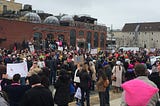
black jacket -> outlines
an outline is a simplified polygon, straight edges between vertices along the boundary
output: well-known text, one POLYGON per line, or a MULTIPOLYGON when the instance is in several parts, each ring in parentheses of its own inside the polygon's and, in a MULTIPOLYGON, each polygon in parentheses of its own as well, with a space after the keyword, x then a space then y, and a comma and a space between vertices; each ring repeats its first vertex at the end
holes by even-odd
POLYGON ((54 106, 54 103, 51 91, 48 89, 42 86, 37 86, 35 87, 34 87, 27 91, 24 96, 21 102, 21 106, 54 106))
POLYGON ((68 104, 70 100, 70 88, 69 90, 70 85, 69 76, 67 75, 63 75, 65 76, 60 76, 56 83, 55 82, 56 93, 55 91, 54 102, 58 105, 63 105, 61 106, 68 104))
MULTIPOLYGON (((151 73, 151 75, 149 77, 149 79, 155 83, 157 85, 158 89, 160 89, 160 79, 159 72, 155 72, 151 73)), ((160 95, 160 91, 159 90, 159 95, 160 95)))
POLYGON ((91 81, 91 77, 89 73, 87 71, 83 70, 78 74, 80 78, 80 88, 85 90, 89 90, 91 85, 90 86, 91 81))
POLYGON ((20 106, 20 102, 25 93, 29 88, 30 90, 30 86, 22 85, 10 85, 6 86, 2 89, 7 93, 10 105, 11 106, 20 106))

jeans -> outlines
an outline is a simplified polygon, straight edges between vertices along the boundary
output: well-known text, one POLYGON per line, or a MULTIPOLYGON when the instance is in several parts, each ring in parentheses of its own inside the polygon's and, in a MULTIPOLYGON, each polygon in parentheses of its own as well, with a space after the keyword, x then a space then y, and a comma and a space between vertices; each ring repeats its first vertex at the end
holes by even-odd
POLYGON ((100 105, 101 106, 106 106, 106 103, 105 92, 99 92, 100 105))
POLYGON ((50 84, 54 84, 56 80, 56 70, 51 70, 50 74, 50 78, 49 81, 50 79, 50 84))
POLYGON ((106 101, 105 99, 107 106, 110 106, 110 102, 109 104, 110 98, 110 94, 109 93, 110 87, 109 85, 106 89, 105 93, 105 97, 106 101))
POLYGON ((90 94, 89 89, 87 90, 81 89, 81 106, 84 106, 84 101, 86 98, 86 102, 87 106, 90 106, 90 96, 89 92, 90 94))

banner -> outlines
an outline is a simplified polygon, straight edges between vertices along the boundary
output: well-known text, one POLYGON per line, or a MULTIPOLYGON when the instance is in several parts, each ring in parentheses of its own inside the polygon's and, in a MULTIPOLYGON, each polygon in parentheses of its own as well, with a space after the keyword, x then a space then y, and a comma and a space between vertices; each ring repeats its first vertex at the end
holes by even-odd
POLYGON ((9 78, 12 78, 14 76, 12 75, 19 74, 22 76, 20 77, 26 77, 28 72, 28 70, 27 63, 25 62, 21 63, 16 63, 10 64, 12 63, 8 64, 7 65, 7 74, 9 78))

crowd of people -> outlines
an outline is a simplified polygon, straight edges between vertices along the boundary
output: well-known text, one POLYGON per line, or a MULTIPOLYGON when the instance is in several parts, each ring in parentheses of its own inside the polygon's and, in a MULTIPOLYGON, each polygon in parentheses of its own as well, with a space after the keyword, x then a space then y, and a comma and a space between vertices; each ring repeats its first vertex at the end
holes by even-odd
MULTIPOLYGON (((137 95, 137 89, 132 88, 143 88, 141 85, 147 86, 146 89, 150 89, 153 93, 148 95, 147 99, 142 93, 139 94, 144 96, 144 98, 140 99, 136 106, 155 106, 155 104, 158 104, 159 99, 159 95, 158 90, 160 87, 160 78, 159 74, 160 70, 160 62, 158 59, 152 66, 150 63, 150 56, 154 55, 158 55, 158 51, 150 52, 144 49, 140 51, 117 51, 112 53, 105 51, 100 51, 96 54, 92 54, 82 49, 64 49, 62 52, 56 49, 38 50, 32 52, 27 48, 19 50, 9 50, 2 48, 0 51, 0 73, 1 85, 3 101, 0 100, 2 102, 7 106, 53 106, 55 103, 59 106, 68 106, 69 102, 73 101, 75 93, 79 89, 81 90, 80 94, 80 98, 75 98, 77 106, 90 106, 90 91, 97 91, 99 96, 100 106, 110 106, 110 89, 113 89, 113 93, 118 93, 123 91, 122 100, 121 106, 134 106, 135 102, 131 101, 136 95, 131 95, 133 94, 127 91, 134 91, 137 95), (22 62, 27 62, 28 72, 25 78, 18 73, 14 75, 12 79, 9 79, 7 75, 7 69, 6 71, 7 64, 21 63, 22 62), (83 61, 75 62, 75 57, 80 57, 78 56, 83 56, 83 61), (56 90, 54 96, 49 88, 51 84, 56 90), (152 71, 147 71, 148 68, 152 71), (135 81, 137 83, 134 85, 135 81)), ((143 91, 148 91, 144 88, 143 91)))

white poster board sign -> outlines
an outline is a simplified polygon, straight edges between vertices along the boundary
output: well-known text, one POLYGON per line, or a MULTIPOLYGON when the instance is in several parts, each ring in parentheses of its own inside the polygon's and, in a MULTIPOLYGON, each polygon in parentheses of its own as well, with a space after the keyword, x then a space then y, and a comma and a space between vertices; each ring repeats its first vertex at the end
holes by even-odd
POLYGON ((58 50, 61 51, 63 51, 63 47, 58 46, 58 50))
POLYGON ((30 48, 31 53, 34 53, 35 50, 33 45, 29 45, 29 50, 30 48))
POLYGON ((19 74, 22 76, 20 77, 26 77, 28 72, 28 70, 27 63, 25 62, 21 63, 19 63, 7 64, 7 74, 9 78, 12 78, 14 76, 12 75, 19 74))
POLYGON ((96 49, 91 49, 91 54, 97 54, 98 52, 98 50, 96 49))

